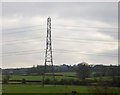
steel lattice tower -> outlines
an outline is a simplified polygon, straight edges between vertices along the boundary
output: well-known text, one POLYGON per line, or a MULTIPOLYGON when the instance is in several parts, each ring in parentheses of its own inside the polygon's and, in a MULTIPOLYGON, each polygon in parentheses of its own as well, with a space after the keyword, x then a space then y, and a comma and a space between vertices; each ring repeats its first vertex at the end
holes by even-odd
POLYGON ((43 79, 43 84, 44 86, 45 76, 46 71, 47 67, 48 63, 50 67, 51 67, 52 73, 52 75, 55 83, 54 69, 53 64, 52 48, 52 44, 51 35, 51 20, 50 16, 47 20, 47 31, 46 44, 45 58, 44 68, 43 79))

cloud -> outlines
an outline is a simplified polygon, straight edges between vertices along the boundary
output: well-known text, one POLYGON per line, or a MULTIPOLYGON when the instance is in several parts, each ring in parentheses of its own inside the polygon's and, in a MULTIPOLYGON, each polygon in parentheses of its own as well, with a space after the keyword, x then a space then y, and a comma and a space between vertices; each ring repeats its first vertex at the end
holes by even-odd
POLYGON ((118 49, 117 36, 118 38, 117 23, 117 3, 37 3, 16 3, 12 2, 14 3, 3 3, 3 53, 12 52, 19 52, 23 53, 21 55, 17 55, 11 54, 13 56, 8 56, 4 55, 3 58, 4 62, 3 63, 4 67, 22 67, 35 65, 39 64, 39 65, 44 63, 45 40, 46 34, 46 25, 47 21, 46 21, 49 16, 52 18, 52 40, 54 59, 54 63, 57 64, 64 64, 62 63, 70 64, 74 64, 78 63, 82 61, 87 61, 88 63, 92 63, 96 64, 100 63, 105 64, 118 64, 117 60, 116 62, 117 56, 115 57, 112 55, 116 55, 118 49), (42 51, 42 53, 25 54, 25 52, 20 52, 23 51, 33 52, 35 49, 37 53, 42 51))

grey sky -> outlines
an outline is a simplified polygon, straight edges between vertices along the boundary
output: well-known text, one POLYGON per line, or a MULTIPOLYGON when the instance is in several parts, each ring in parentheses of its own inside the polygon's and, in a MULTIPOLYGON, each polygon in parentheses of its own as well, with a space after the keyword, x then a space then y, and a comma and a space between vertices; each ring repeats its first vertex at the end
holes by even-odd
POLYGON ((39 65, 44 64, 45 36, 46 38, 46 21, 49 16, 51 17, 52 21, 52 35, 53 43, 52 41, 53 46, 54 64, 64 64, 64 63, 73 65, 79 63, 83 61, 87 62, 91 64, 118 64, 117 58, 118 46, 117 39, 118 41, 118 32, 117 28, 118 16, 118 4, 116 3, 43 3, 37 2, 35 3, 3 3, 2 9, 3 29, 3 68, 12 67, 29 67, 33 65, 39 65), (30 26, 36 26, 34 27, 28 27, 30 26), (18 53, 19 51, 19 54, 15 54, 16 52, 18 53), (35 52, 39 52, 40 53, 35 53, 35 52), (28 54, 28 53, 32 53, 33 54, 28 54), (19 28, 22 27, 24 28, 19 28))

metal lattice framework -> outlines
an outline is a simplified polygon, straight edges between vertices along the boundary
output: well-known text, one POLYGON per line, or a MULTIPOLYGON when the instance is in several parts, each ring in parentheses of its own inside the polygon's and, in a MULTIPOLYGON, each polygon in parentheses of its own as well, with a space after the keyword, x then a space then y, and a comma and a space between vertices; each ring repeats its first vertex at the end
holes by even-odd
POLYGON ((43 76, 43 84, 44 86, 45 76, 46 71, 47 67, 47 64, 49 64, 50 68, 51 66, 52 72, 52 76, 55 82, 54 70, 53 63, 52 49, 52 45, 51 34, 51 20, 50 16, 47 20, 47 31, 46 44, 45 58, 44 68, 45 66, 43 76))

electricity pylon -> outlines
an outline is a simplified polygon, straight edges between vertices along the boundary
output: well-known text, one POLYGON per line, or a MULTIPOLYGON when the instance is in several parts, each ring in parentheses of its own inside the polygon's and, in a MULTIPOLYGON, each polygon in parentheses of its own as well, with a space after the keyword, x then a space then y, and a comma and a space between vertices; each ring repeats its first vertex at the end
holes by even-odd
POLYGON ((52 46, 51 33, 51 19, 50 16, 47 20, 47 31, 46 44, 45 58, 44 68, 43 77, 43 87, 44 85, 46 73, 45 75, 46 72, 47 66, 49 63, 50 69, 51 67, 53 80, 55 83, 55 77, 54 72, 53 61, 52 50, 52 46))

